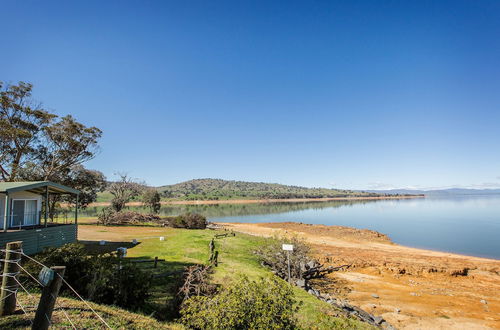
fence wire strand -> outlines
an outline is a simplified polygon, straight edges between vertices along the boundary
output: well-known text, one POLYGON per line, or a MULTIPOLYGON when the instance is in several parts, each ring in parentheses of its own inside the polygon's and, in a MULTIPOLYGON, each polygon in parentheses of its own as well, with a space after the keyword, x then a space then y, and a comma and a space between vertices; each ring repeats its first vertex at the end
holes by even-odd
MULTIPOLYGON (((112 329, 109 325, 91 306, 86 300, 81 297, 78 293, 61 275, 57 274, 65 285, 87 306, 108 329, 112 329)), ((25 273, 39 285, 43 288, 43 284, 34 276, 20 264, 21 259, 10 260, 4 259, 0 259, 0 262, 9 263, 15 263, 25 273)), ((0 274, 0 277, 12 277, 28 296, 34 298, 34 297, 17 278, 20 272, 14 273, 4 273, 0 274)), ((27 255, 21 250, 0 249, 1 252, 5 252, 18 253, 30 260, 34 262, 40 266, 50 268, 35 259, 27 255)), ((27 311, 17 298, 18 290, 11 290, 7 288, 2 288, 3 291, 9 292, 9 294, 3 298, 3 300, 12 295, 16 295, 16 303, 27 316, 27 311)), ((71 325, 72 329, 77 329, 63 306, 58 302, 57 297, 51 294, 57 305, 71 325)), ((47 314, 44 314, 50 325, 53 325, 47 314)), ((34 320, 29 319, 32 325, 34 320)))

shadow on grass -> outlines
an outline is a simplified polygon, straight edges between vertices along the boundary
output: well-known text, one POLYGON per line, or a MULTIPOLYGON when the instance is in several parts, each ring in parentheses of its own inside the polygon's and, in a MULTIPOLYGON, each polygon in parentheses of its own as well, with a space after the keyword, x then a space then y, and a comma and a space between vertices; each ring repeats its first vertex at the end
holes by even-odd
POLYGON ((105 245, 100 245, 100 241, 79 240, 78 242, 84 245, 87 251, 91 254, 102 254, 107 253, 116 252, 118 247, 124 247, 128 249, 134 248, 134 247, 139 245, 141 243, 134 244, 130 241, 126 242, 112 242, 106 241, 105 245))
MULTIPOLYGON (((155 268, 155 256, 141 256, 139 257, 126 257, 120 260, 124 263, 132 264, 139 268, 143 271, 150 275, 150 285, 149 296, 146 302, 139 312, 141 312, 162 321, 171 321, 179 316, 178 310, 181 302, 177 294, 183 283, 183 275, 186 268, 195 264, 175 261, 161 260, 160 258, 156 263, 155 268)), ((128 249, 132 249, 142 243, 134 244, 131 242, 108 242, 104 245, 100 245, 100 241, 78 241, 85 246, 89 254, 100 254, 116 252, 117 248, 124 247, 128 249)))
POLYGON ((179 317, 179 309, 181 301, 178 295, 179 290, 183 283, 185 269, 195 264, 175 261, 158 261, 156 267, 154 267, 155 262, 155 257, 142 257, 124 258, 122 262, 136 265, 137 267, 151 275, 151 286, 149 291, 150 295, 140 312, 162 321, 170 321, 179 317))
POLYGON ((186 268, 195 264, 176 261, 158 261, 156 268, 154 266, 154 257, 137 257, 135 258, 124 258, 122 262, 127 262, 135 265, 145 272, 151 274, 151 287, 149 291, 150 295, 141 310, 142 313, 149 315, 161 321, 171 321, 179 317, 179 308, 182 300, 178 295, 179 290, 184 282, 184 273, 186 268))

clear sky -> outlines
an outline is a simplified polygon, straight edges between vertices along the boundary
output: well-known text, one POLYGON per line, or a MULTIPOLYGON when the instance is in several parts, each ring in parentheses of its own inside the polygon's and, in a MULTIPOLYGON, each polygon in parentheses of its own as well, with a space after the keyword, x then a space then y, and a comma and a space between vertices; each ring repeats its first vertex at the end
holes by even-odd
POLYGON ((112 180, 114 171, 126 172, 153 185, 169 184, 194 178, 217 178, 358 189, 405 187, 500 187, 500 1, 269 1, 24 1, 2 0, 1 8, 0 80, 8 82, 27 81, 35 84, 35 98, 60 115, 71 114, 84 123, 104 130, 100 154, 86 166, 101 170, 112 180))

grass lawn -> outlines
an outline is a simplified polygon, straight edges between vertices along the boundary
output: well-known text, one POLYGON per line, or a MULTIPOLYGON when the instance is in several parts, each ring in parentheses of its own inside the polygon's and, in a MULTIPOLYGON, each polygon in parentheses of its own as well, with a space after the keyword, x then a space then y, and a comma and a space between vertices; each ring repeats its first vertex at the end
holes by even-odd
MULTIPOLYGON (((107 329, 85 303, 77 299, 72 299, 64 297, 58 297, 57 304, 52 315, 50 329, 72 329, 74 324, 75 329, 107 329), (68 321, 67 314, 73 325, 68 321)), ((184 326, 171 322, 160 322, 151 317, 141 315, 134 313, 112 306, 101 305, 90 302, 90 306, 105 320, 112 329, 142 330, 143 329, 159 329, 182 330, 184 326)), ((32 329, 31 322, 35 318, 36 308, 40 295, 35 293, 30 297, 23 293, 18 293, 18 300, 25 308, 27 314, 21 313, 0 317, 0 329, 32 329)))
MULTIPOLYGON (((132 239, 139 239, 139 244, 128 249, 127 259, 152 259, 156 256, 166 261, 159 264, 158 269, 153 269, 151 263, 139 264, 144 268, 156 274, 171 274, 166 277, 156 279, 154 283, 154 293, 150 300, 150 311, 157 310, 166 315, 154 315, 162 319, 170 320, 172 316, 171 311, 161 309, 169 302, 172 302, 185 266, 195 264, 206 263, 209 257, 209 242, 215 234, 221 231, 205 230, 196 230, 150 227, 114 227, 92 226, 79 227, 79 239, 96 241, 103 240, 122 242, 107 246, 110 250, 121 244, 129 246, 132 239), (160 236, 166 237, 164 241, 159 240, 160 236)), ((216 248, 219 252, 219 265, 215 270, 212 276, 212 281, 219 284, 224 285, 241 275, 245 275, 251 279, 255 279, 262 276, 272 276, 269 270, 261 266, 253 252, 266 239, 258 237, 237 233, 235 237, 229 237, 216 239, 216 248)), ((294 287, 294 291, 297 301, 304 302, 297 315, 302 328, 313 329, 352 328, 370 328, 370 326, 355 320, 334 317, 329 315, 335 314, 335 310, 329 305, 308 294, 304 290, 294 287)), ((96 248, 96 244, 91 247, 96 248)))

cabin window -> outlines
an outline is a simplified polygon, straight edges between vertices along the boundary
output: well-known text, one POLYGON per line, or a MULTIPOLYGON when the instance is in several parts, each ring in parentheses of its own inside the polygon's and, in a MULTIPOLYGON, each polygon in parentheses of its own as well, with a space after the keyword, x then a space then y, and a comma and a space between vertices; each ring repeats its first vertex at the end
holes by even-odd
POLYGON ((37 200, 21 200, 17 199, 12 201, 11 226, 14 227, 33 225, 37 224, 38 215, 37 208, 37 200))

